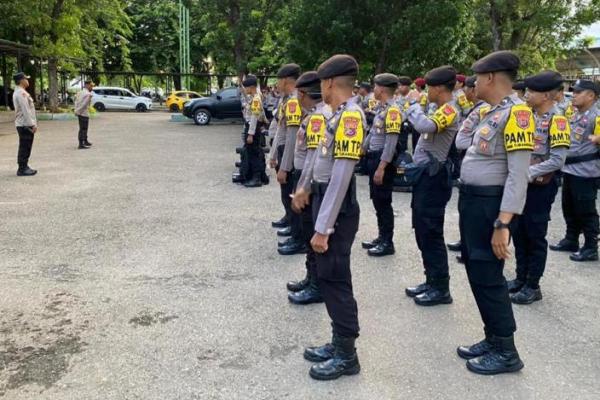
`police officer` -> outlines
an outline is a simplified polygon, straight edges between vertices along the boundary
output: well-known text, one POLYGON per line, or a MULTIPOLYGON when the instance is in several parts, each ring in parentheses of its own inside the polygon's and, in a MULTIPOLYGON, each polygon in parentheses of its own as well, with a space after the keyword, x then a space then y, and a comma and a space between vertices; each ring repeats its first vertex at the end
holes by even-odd
POLYGON ((572 261, 598 261, 598 246, 599 220, 596 206, 597 192, 600 182, 600 154, 598 144, 593 141, 593 137, 600 134, 600 111, 594 106, 600 92, 598 86, 590 80, 577 80, 573 88, 574 93, 572 102, 577 111, 572 117, 570 122, 571 132, 571 147, 567 154, 567 158, 563 167, 562 208, 566 224, 566 236, 557 244, 549 247, 553 250, 575 252, 569 256, 572 261), (582 232, 584 236, 584 246, 579 250, 579 237, 582 232))
POLYGON ((390 73, 385 73, 374 76, 375 87, 375 97, 382 107, 375 117, 368 136, 362 145, 366 152, 367 166, 369 178, 370 195, 376 214, 378 229, 378 237, 371 241, 363 242, 362 247, 368 250, 368 255, 377 257, 394 254, 395 250, 393 241, 394 227, 394 215, 392 205, 392 194, 396 169, 392 162, 395 155, 403 118, 400 108, 396 105, 393 96, 398 84, 398 77, 390 73))
MULTIPOLYGON (((318 145, 325 137, 326 123, 331 117, 331 110, 322 100, 321 95, 320 80, 316 71, 309 71, 300 76, 296 84, 299 100, 302 108, 308 112, 298 132, 296 147, 296 153, 294 161, 294 180, 296 192, 303 188, 306 193, 310 191, 312 169, 314 165, 314 159, 318 145)), ((302 237, 308 248, 306 259, 306 275, 303 280, 288 282, 287 287, 290 292, 288 296, 289 301, 295 304, 306 304, 322 302, 323 299, 319 290, 316 267, 316 255, 310 244, 314 231, 314 224, 311 203, 306 204, 297 202, 301 200, 294 197, 292 204, 294 211, 301 214, 302 222, 302 237)))
POLYGON ((92 97, 93 82, 90 80, 84 81, 84 88, 78 93, 74 107, 74 113, 77 115, 79 123, 79 130, 78 137, 79 145, 78 149, 87 149, 93 145, 88 140, 89 114, 89 108, 91 103, 92 97))
POLYGON ((469 101, 467 97, 465 92, 466 86, 466 81, 467 77, 462 74, 457 74, 456 84, 454 90, 453 95, 461 109, 461 119, 464 119, 469 112, 473 108, 473 103, 469 101))
MULTIPOLYGON (((269 163, 271 167, 276 169, 277 173, 277 180, 280 185, 281 191, 281 200, 285 210, 285 219, 290 225, 278 231, 278 236, 290 236, 293 234, 292 229, 292 218, 294 218, 291 208, 291 200, 290 196, 293 191, 292 181, 290 173, 293 168, 293 160, 296 132, 301 122, 302 112, 295 91, 295 83, 301 72, 300 67, 296 64, 286 64, 281 67, 277 74, 277 86, 282 98, 278 113, 278 123, 269 163)), ((300 233, 296 231, 296 239, 300 233)))
POLYGON ((407 118, 420 134, 414 155, 414 161, 423 171, 420 178, 413 188, 412 206, 412 221, 417 244, 422 256, 426 279, 424 283, 406 289, 406 294, 413 298, 417 305, 428 306, 452 303, 452 298, 449 289, 449 280, 448 257, 444 239, 444 226, 445 208, 451 196, 452 188, 450 184, 450 167, 447 161, 448 153, 460 125, 460 109, 453 96, 456 74, 455 69, 449 66, 442 66, 429 71, 425 78, 428 88, 428 99, 437 105, 437 111, 430 117, 426 116, 418 102, 421 95, 415 91, 410 93, 409 98, 412 104, 407 113, 407 118))
POLYGON ((258 81, 256 76, 249 74, 243 82, 246 96, 250 99, 246 107, 250 110, 250 116, 244 142, 245 153, 248 161, 248 174, 249 180, 244 183, 245 187, 261 187, 265 173, 265 157, 261 147, 263 132, 267 122, 261 94, 257 89, 258 81))
MULTIPOLYGON (((456 149, 461 153, 461 163, 467 149, 471 146, 475 129, 479 124, 480 121, 490 109, 490 105, 476 97, 475 87, 476 77, 475 75, 467 77, 465 81, 465 95, 468 101, 474 104, 463 120, 455 140, 456 149)), ((461 252, 461 240, 446 244, 449 251, 461 252)), ((464 263, 464 261, 460 255, 458 255, 456 260, 460 263, 464 263)))
POLYGON ((513 84, 512 88, 521 100, 525 100, 525 93, 526 87, 524 81, 525 80, 518 80, 513 84))
POLYGON ((462 253, 470 285, 484 325, 485 339, 471 346, 462 346, 457 349, 458 355, 467 360, 467 368, 474 373, 489 375, 520 370, 524 366, 514 344, 515 321, 506 281, 503 275, 504 260, 509 257, 509 226, 514 216, 522 212, 526 200, 530 154, 534 146, 535 125, 531 109, 513 92, 512 85, 520 65, 520 60, 513 52, 499 51, 490 54, 477 61, 472 67, 477 76, 476 91, 479 98, 490 104, 491 108, 475 129, 472 143, 468 149, 462 165, 459 204, 459 222, 462 241, 462 253))
POLYGON ((563 89, 558 92, 556 100, 556 104, 561 113, 569 120, 570 120, 573 115, 574 112, 572 104, 570 100, 566 97, 564 93, 564 89, 563 89))
MULTIPOLYGON (((317 149, 312 174, 311 200, 316 223, 311 245, 316 254, 318 282, 329 315, 332 320, 333 338, 331 342, 319 347, 305 348, 304 358, 315 363, 310 370, 310 377, 320 380, 335 379, 343 375, 359 374, 360 367, 354 343, 359 334, 357 306, 353 293, 350 265, 351 248, 358 228, 360 211, 356 197, 356 185, 353 173, 355 165, 360 155, 362 142, 366 126, 363 112, 359 105, 351 101, 353 83, 358 71, 358 65, 355 59, 347 55, 335 55, 321 64, 318 69, 323 99, 334 111, 332 118, 328 121, 325 136, 317 149)), ((300 203, 306 203, 307 194, 302 188, 296 192, 300 203)))
POLYGON ((563 166, 570 143, 570 130, 567 118, 561 115, 554 102, 558 91, 562 90, 563 78, 559 73, 552 71, 545 71, 525 79, 527 104, 533 108, 536 129, 529 170, 529 183, 525 206, 521 217, 517 220, 513 230, 513 236, 517 268, 516 279, 507 282, 512 302, 516 304, 530 304, 543 298, 539 283, 545 269, 548 245, 546 238, 552 205, 558 190, 558 178, 556 174, 563 166))
MULTIPOLYGON (((276 160, 277 156, 277 140, 278 142, 277 132, 279 124, 281 112, 281 106, 283 102, 283 96, 279 95, 278 91, 275 87, 273 92, 277 92, 277 96, 275 98, 272 111, 273 115, 270 121, 268 131, 268 135, 270 139, 270 150, 268 156, 270 166, 272 167, 277 163, 273 164, 271 160, 276 160)), ((278 220, 271 223, 273 228, 282 229, 289 227, 288 216, 286 212, 283 217, 278 220)))
POLYGON ((16 116, 15 123, 19 138, 18 161, 18 165, 17 176, 31 176, 36 175, 37 171, 29 167, 28 162, 30 157, 35 134, 38 128, 34 103, 33 99, 26 90, 29 86, 28 77, 23 72, 19 72, 13 76, 16 87, 13 96, 13 102, 16 116))

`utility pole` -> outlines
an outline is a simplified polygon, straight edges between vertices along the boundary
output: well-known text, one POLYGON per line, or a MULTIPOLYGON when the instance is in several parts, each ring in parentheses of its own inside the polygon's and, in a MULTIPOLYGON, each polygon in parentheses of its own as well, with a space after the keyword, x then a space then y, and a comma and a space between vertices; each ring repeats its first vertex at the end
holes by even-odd
MULTIPOLYGON (((190 60, 189 31, 189 9, 183 4, 182 0, 179 0, 179 36, 180 58, 179 56, 180 64, 180 74, 189 74, 191 73, 190 60)), ((182 86, 185 84, 185 89, 190 90, 190 75, 185 75, 185 80, 182 76, 181 82, 182 86)))

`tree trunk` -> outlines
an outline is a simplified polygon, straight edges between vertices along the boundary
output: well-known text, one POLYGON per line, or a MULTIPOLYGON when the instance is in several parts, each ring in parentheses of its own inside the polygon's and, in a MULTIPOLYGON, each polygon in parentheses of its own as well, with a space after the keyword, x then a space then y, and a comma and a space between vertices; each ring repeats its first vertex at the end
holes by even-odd
POLYGON ((58 68, 58 62, 56 58, 52 57, 48 59, 48 67, 49 89, 48 93, 49 99, 49 106, 50 112, 57 112, 58 110, 58 73, 57 66, 58 68))
POLYGON ((379 55, 375 71, 375 74, 378 74, 383 73, 386 66, 387 57, 387 53, 389 45, 390 39, 387 33, 384 39, 383 45, 379 53, 379 55))
POLYGON ((490 18, 491 22, 492 44, 493 51, 497 51, 501 49, 502 41, 502 28, 501 13, 495 0, 490 0, 490 18))

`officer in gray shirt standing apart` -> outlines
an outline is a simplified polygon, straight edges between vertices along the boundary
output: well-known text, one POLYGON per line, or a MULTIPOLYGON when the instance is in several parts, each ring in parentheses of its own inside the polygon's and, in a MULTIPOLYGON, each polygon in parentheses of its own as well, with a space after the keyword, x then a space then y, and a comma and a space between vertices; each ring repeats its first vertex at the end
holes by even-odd
POLYGON ((596 206, 597 192, 600 182, 600 150, 594 139, 600 132, 600 111, 594 105, 597 101, 600 90, 596 84, 589 80, 577 80, 574 85, 572 104, 577 110, 570 120, 571 132, 571 147, 569 151, 563 168, 562 207, 566 225, 566 235, 558 244, 550 246, 550 250, 576 252, 570 255, 570 259, 574 261, 598 261, 598 247, 597 240, 599 232, 599 219, 596 206), (583 248, 579 249, 579 237, 582 231, 585 239, 583 248))
POLYGON ((472 69, 477 74, 476 89, 477 97, 492 106, 475 129, 472 144, 467 150, 461 169, 459 207, 459 222, 462 244, 461 249, 470 285, 484 325, 485 340, 470 346, 462 346, 457 349, 458 355, 467 360, 466 367, 474 373, 488 375, 518 371, 524 366, 515 347, 514 336, 516 326, 506 280, 503 275, 504 261, 510 257, 509 246, 510 233, 509 227, 515 215, 521 214, 526 201, 530 156, 534 146, 535 124, 532 111, 512 90, 512 84, 517 75, 521 60, 513 52, 499 51, 490 54, 474 63, 472 69))
POLYGON ((413 226, 418 247, 421 253, 425 270, 426 281, 414 287, 410 287, 405 290, 407 296, 412 297, 417 305, 428 306, 453 303, 449 288, 449 277, 448 256, 444 239, 444 229, 445 209, 453 191, 450 182, 450 166, 448 158, 449 151, 460 126, 460 108, 453 94, 456 77, 456 70, 449 66, 442 66, 429 71, 426 75, 425 80, 428 86, 428 97, 430 102, 436 104, 436 111, 430 116, 425 115, 419 103, 421 94, 416 91, 411 92, 408 97, 411 104, 407 112, 407 119, 420 135, 413 157, 414 161, 423 171, 419 179, 414 185, 411 205, 413 226))
POLYGON ((37 122, 35 108, 33 99, 26 90, 29 86, 28 80, 30 77, 25 75, 22 71, 13 76, 16 87, 13 96, 13 102, 16 116, 15 123, 19 138, 18 161, 18 167, 17 176, 33 176, 38 172, 32 169, 27 165, 30 157, 35 134, 37 131, 37 122))
POLYGON ((84 88, 79 93, 76 98, 74 111, 78 118, 79 122, 79 131, 78 135, 79 145, 78 149, 87 149, 92 145, 88 140, 89 114, 89 108, 92 98, 93 81, 87 80, 84 84, 84 88))
MULTIPOLYGON (((311 177, 313 183, 310 190, 315 226, 311 245, 316 254, 316 270, 319 288, 332 322, 333 334, 332 342, 319 347, 305 348, 304 358, 317 363, 310 368, 310 377, 319 380, 336 379, 343 375, 353 375, 359 373, 360 367, 355 347, 355 341, 359 334, 357 305, 353 293, 350 265, 351 248, 358 230, 360 209, 356 198, 356 188, 354 168, 360 156, 363 137, 366 127, 366 121, 361 106, 351 100, 354 81, 358 73, 358 64, 353 57, 346 55, 335 55, 320 65, 317 72, 320 79, 323 99, 335 112, 328 122, 326 132, 315 154, 311 177)), ((307 201, 307 189, 299 188, 295 194, 295 208, 307 201)))

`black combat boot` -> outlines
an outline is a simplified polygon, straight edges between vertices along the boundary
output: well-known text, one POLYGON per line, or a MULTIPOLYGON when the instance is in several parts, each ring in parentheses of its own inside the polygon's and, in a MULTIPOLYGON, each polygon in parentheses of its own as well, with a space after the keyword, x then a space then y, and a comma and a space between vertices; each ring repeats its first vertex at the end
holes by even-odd
POLYGON ((332 341, 322 346, 314 347, 306 347, 303 355, 306 360, 316 363, 323 362, 329 360, 334 357, 335 348, 333 344, 336 340, 336 335, 337 334, 333 333, 332 341))
POLYGON ((303 290, 309 286, 310 282, 310 274, 308 270, 307 271, 304 279, 297 281, 292 281, 288 282, 286 286, 288 291, 293 292, 299 292, 303 290))
POLYGON ((389 241, 382 241, 374 247, 368 250, 368 255, 371 256, 376 257, 380 257, 389 255, 393 255, 395 252, 395 250, 393 242, 389 241))
POLYGON ((514 336, 502 337, 494 336, 492 340, 494 345, 492 349, 483 355, 472 359, 468 360, 466 364, 467 368, 472 372, 483 375, 493 375, 502 373, 515 372, 520 370, 525 366, 519 356, 514 343, 514 336))
POLYGON ((481 341, 472 345, 468 346, 459 346, 457 349, 457 354, 462 358, 468 360, 481 356, 485 354, 494 348, 493 336, 484 329, 485 334, 485 338, 481 341))
POLYGON ((310 375, 313 379, 320 380, 333 380, 345 375, 354 375, 360 373, 360 366, 355 347, 355 338, 335 336, 333 344, 335 350, 332 358, 326 361, 321 362, 312 366, 310 370, 310 375))
POLYGON ((507 282, 508 289, 509 293, 516 293, 520 291, 523 287, 525 284, 525 280, 518 277, 516 279, 508 281, 507 282))
POLYGON ((92 142, 91 144, 87 139, 87 137, 84 141, 85 146, 91 147, 92 146, 92 142))
POLYGON ((596 261, 599 259, 598 252, 598 248, 584 247, 581 250, 574 253, 568 257, 573 261, 579 262, 592 261, 596 261))
POLYGON ((86 142, 81 141, 79 143, 78 149, 89 149, 88 145, 87 147, 85 143, 86 142))
POLYGON ((538 284, 535 288, 533 285, 526 284, 517 292, 512 295, 511 298, 512 303, 522 305, 527 305, 542 299, 542 293, 538 284))
POLYGON ((286 217, 287 216, 285 216, 280 219, 280 220, 272 222, 272 224, 271 224, 273 228, 284 228, 288 226, 289 226, 289 222, 286 217))
POLYGON ((309 285, 303 290, 296 292, 288 293, 288 299, 291 303, 299 305, 306 305, 316 303, 320 303, 325 302, 320 292, 316 277, 312 276, 310 278, 309 285))
POLYGON ((450 251, 457 252, 461 251, 461 247, 462 245, 461 241, 457 241, 455 242, 447 243, 447 249, 450 251))
POLYGON ((549 246, 550 250, 557 251, 571 252, 575 252, 579 251, 579 244, 575 241, 570 240, 566 238, 565 238, 561 240, 557 244, 549 246))
POLYGON ((17 172, 17 176, 32 176, 36 174, 37 174, 37 170, 34 170, 29 167, 30 166, 25 166, 23 167, 19 167, 17 172))
POLYGON ((277 231, 277 236, 284 237, 290 236, 292 235, 291 226, 288 225, 288 226, 282 228, 277 231))
POLYGON ((430 288, 424 292, 414 297, 414 300, 417 305, 424 306, 433 306, 441 304, 451 304, 453 301, 449 291, 449 277, 444 279, 432 280, 430 282, 430 288))
POLYGON ((416 286, 411 287, 407 287, 405 290, 406 295, 409 297, 416 297, 416 296, 426 292, 427 291, 431 288, 429 281, 427 278, 426 282, 420 284, 416 286))
POLYGON ((260 176, 260 174, 256 174, 255 172, 250 180, 244 183, 244 186, 250 188, 256 187, 260 187, 262 186, 262 182, 260 176))
POLYGON ((377 237, 376 239, 370 241, 366 241, 362 242, 362 248, 365 249, 370 249, 376 247, 382 241, 381 237, 377 237))
POLYGON ((289 244, 277 248, 280 255, 286 255, 303 254, 308 252, 308 246, 301 240, 290 240, 289 244))

